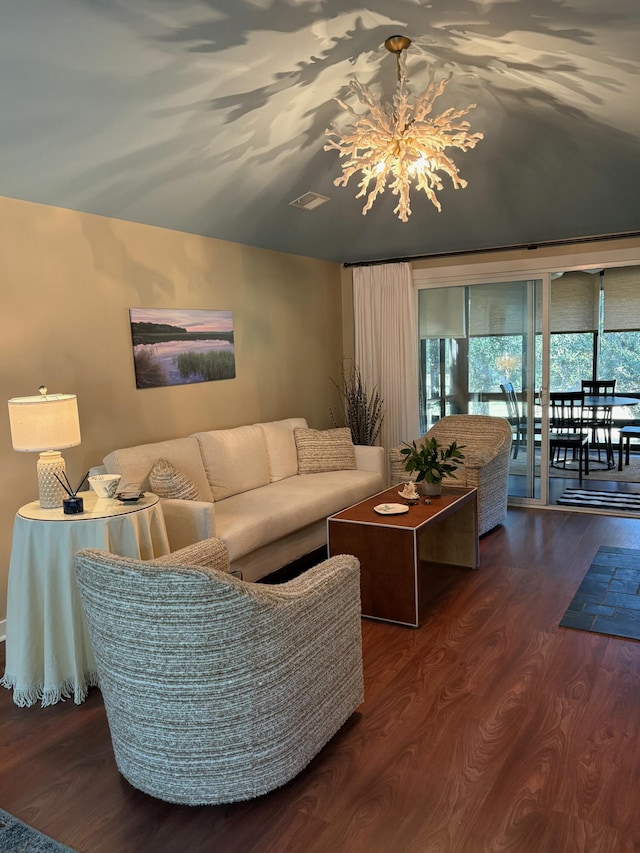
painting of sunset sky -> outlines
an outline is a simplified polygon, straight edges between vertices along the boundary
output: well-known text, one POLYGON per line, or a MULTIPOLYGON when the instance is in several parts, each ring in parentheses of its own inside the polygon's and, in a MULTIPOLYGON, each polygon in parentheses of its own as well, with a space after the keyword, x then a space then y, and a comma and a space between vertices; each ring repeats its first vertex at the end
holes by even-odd
POLYGON ((212 381, 235 378, 235 356, 232 312, 220 310, 140 308, 130 308, 130 319, 136 386, 140 389, 212 381))

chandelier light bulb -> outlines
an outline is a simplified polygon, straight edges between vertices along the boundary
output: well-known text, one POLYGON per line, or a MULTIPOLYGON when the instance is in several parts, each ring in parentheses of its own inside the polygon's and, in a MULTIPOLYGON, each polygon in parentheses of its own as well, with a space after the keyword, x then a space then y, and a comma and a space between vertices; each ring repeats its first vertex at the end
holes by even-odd
POLYGON ((333 122, 325 132, 330 141, 324 145, 324 151, 337 150, 342 161, 342 174, 334 180, 334 186, 346 186, 353 175, 360 173, 359 190, 355 198, 368 197, 362 212, 365 216, 377 198, 388 186, 399 199, 394 211, 402 222, 407 222, 411 212, 409 192, 413 184, 417 190, 422 190, 439 212, 442 208, 436 194, 444 188, 439 173, 448 174, 455 189, 467 187, 467 183, 460 175, 454 162, 444 151, 450 147, 465 151, 472 149, 483 137, 482 133, 471 133, 469 122, 464 118, 476 104, 457 110, 450 108, 436 116, 432 116, 434 102, 444 91, 452 77, 451 73, 439 81, 435 81, 435 69, 429 68, 429 85, 421 95, 413 98, 409 92, 404 52, 412 42, 406 36, 392 36, 385 41, 385 48, 396 54, 398 85, 391 104, 383 104, 368 88, 355 79, 350 82, 350 87, 367 110, 358 114, 351 106, 336 98, 337 103, 354 119, 342 132, 333 122))

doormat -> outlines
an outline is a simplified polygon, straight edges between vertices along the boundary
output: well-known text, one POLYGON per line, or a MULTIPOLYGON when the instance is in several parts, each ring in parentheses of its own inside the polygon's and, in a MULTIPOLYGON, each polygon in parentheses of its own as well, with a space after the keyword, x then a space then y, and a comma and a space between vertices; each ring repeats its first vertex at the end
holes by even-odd
POLYGON ((573 488, 567 488, 556 503, 561 505, 589 507, 597 509, 616 509, 624 511, 640 512, 640 493, 627 493, 608 491, 585 490, 573 488))
POLYGON ((0 850, 4 853, 47 853, 76 853, 72 849, 57 842, 14 817, 0 808, 0 850))
POLYGON ((606 547, 602 546, 598 551, 568 609, 559 624, 564 627, 630 639, 640 640, 640 551, 633 549, 606 547))

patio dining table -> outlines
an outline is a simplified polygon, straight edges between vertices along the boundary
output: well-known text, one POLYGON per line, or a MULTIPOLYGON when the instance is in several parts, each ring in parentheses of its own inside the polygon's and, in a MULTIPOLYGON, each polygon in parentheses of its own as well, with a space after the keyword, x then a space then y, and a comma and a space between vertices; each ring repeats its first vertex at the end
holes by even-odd
POLYGON ((624 407, 636 405, 640 403, 640 398, 617 394, 600 394, 596 395, 585 395, 583 399, 583 405, 586 407, 624 407))
MULTIPOLYGON (((608 394, 584 395, 582 401, 582 407, 594 409, 598 408, 610 408, 608 409, 631 407, 640 404, 640 396, 631 396, 615 393, 608 394)), ((606 464, 606 469, 614 469, 616 464, 612 449, 608 456, 606 464)), ((596 463, 600 460, 592 460, 592 464, 596 463)), ((538 399, 535 404, 540 405, 540 401, 538 399)), ((577 392, 565 392, 568 394, 577 392)))
MULTIPOLYGON (((583 407, 595 409, 597 408, 606 409, 629 407, 640 404, 640 398, 623 395, 624 394, 607 394, 585 395, 583 398, 583 407)), ((611 451, 607 453, 607 458, 606 469, 612 469, 616 467, 616 465, 612 447, 611 451)))

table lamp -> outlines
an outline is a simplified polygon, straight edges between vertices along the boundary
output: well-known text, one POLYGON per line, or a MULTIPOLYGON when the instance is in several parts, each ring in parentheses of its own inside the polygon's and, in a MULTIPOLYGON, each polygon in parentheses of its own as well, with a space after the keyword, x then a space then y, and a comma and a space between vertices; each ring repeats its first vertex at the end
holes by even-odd
POLYGON ((66 394, 48 394, 46 386, 40 386, 40 396, 11 398, 8 402, 10 424, 13 448, 18 451, 31 452, 40 452, 37 467, 40 506, 44 508, 56 508, 62 506, 64 491, 56 476, 66 483, 65 463, 60 450, 79 445, 81 441, 76 395, 66 394))

